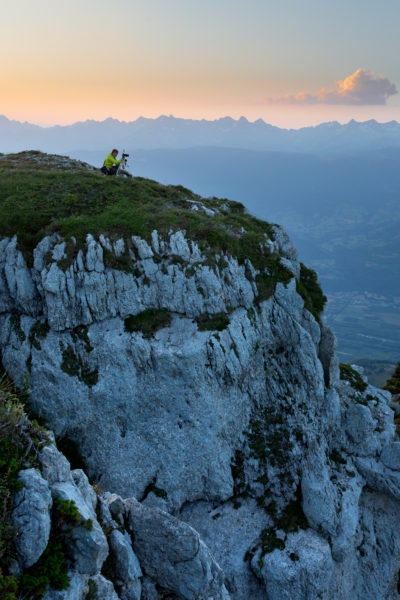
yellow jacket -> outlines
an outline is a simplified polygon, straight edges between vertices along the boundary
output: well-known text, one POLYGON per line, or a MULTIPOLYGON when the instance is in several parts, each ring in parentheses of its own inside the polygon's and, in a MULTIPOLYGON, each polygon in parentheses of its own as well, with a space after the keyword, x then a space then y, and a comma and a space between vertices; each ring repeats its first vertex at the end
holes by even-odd
POLYGON ((122 161, 123 160, 122 158, 118 160, 111 154, 113 153, 109 153, 106 158, 104 162, 104 166, 108 167, 106 168, 110 168, 114 165, 119 165, 122 161))

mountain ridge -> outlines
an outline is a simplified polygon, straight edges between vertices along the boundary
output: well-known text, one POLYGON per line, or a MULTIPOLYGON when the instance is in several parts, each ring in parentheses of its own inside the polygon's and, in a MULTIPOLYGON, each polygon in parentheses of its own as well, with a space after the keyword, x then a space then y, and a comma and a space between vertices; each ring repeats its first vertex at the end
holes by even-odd
POLYGON ((162 115, 155 119, 140 117, 133 121, 121 121, 110 117, 102 121, 90 120, 76 122, 70 125, 56 125, 47 127, 9 120, 4 116, 0 116, 1 151, 17 151, 29 147, 51 152, 65 152, 82 148, 89 150, 110 145, 117 145, 134 149, 183 148, 197 146, 221 146, 260 150, 305 152, 335 154, 363 149, 380 149, 390 146, 400 146, 400 124, 395 121, 380 123, 373 119, 362 122, 352 120, 345 124, 341 124, 335 121, 297 129, 285 129, 269 124, 261 119, 251 122, 244 117, 235 120, 231 117, 225 117, 213 120, 199 120, 178 118, 162 115), (19 136, 24 136, 23 140, 18 140, 19 136))

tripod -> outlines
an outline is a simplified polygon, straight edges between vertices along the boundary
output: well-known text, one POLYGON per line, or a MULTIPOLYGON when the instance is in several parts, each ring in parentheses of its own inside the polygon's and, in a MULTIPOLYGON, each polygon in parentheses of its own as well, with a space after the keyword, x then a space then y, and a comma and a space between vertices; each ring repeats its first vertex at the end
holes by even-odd
POLYGON ((124 149, 122 153, 123 158, 122 162, 120 163, 117 173, 117 175, 126 175, 126 173, 121 172, 128 168, 128 160, 129 154, 126 154, 124 149))

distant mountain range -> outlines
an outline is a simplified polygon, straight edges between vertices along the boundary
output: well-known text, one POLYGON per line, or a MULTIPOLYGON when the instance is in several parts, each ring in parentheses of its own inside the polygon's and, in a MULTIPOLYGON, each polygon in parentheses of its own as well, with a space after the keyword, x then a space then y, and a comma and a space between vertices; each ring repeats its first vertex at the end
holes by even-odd
POLYGON ((389 147, 400 147, 400 124, 395 121, 380 123, 374 120, 359 122, 353 120, 346 124, 331 122, 299 129, 283 129, 266 123, 261 119, 250 123, 244 116, 237 120, 227 117, 212 121, 183 119, 170 116, 161 116, 155 119, 141 117, 134 121, 126 122, 110 118, 100 122, 92 120, 75 123, 71 125, 46 127, 10 120, 0 114, 0 152, 11 152, 31 148, 51 152, 70 152, 78 149, 108 151, 110 147, 137 149, 177 149, 208 146, 268 151, 309 153, 316 154, 339 154, 381 149, 389 147))
POLYGON ((36 149, 75 157, 100 167, 106 154, 114 147, 130 152, 130 169, 132 173, 170 184, 181 184, 205 196, 220 196, 243 202, 252 213, 269 221, 280 223, 287 229, 299 251, 301 260, 318 271, 325 291, 331 298, 326 315, 339 337, 339 348, 346 360, 362 357, 397 362, 400 355, 400 124, 395 121, 387 123, 351 121, 344 125, 334 122, 296 130, 279 129, 260 120, 252 123, 243 118, 236 120, 228 117, 214 121, 178 119, 171 116, 154 119, 140 118, 129 123, 112 119, 81 122, 68 126, 41 127, 0 117, 0 152, 14 152, 26 149, 36 149))

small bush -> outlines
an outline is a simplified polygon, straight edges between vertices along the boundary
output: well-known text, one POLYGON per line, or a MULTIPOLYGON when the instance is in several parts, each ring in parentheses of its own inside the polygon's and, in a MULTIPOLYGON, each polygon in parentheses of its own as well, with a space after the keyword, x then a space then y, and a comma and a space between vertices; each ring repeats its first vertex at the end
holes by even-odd
POLYGON ((207 331, 205 330, 214 331, 222 331, 227 328, 230 322, 229 316, 222 312, 211 315, 207 314, 200 315, 196 319, 198 326, 199 331, 207 331))
POLYGON ((147 309, 136 315, 125 318, 125 330, 130 333, 137 332, 141 332, 145 338, 151 338, 157 330, 170 326, 171 320, 171 316, 170 312, 164 309, 147 309))
POLYGON ((343 458, 341 454, 335 449, 333 449, 330 454, 329 456, 330 460, 334 462, 337 466, 341 465, 345 465, 347 461, 343 458))
POLYGON ((48 442, 46 435, 40 426, 29 421, 25 413, 21 398, 22 394, 18 394, 7 376, 3 374, 0 378, 0 568, 6 568, 13 554, 12 542, 13 538, 13 532, 10 525, 10 519, 12 496, 20 489, 22 484, 17 477, 22 467, 36 466, 36 451, 48 442))
POLYGON ((13 576, 3 575, 1 568, 0 569, 0 598, 3 600, 18 600, 16 595, 18 590, 18 580, 13 576))
POLYGON ((10 319, 10 323, 19 340, 21 343, 25 341, 26 340, 26 336, 20 325, 20 315, 18 314, 12 314, 11 318, 10 319))
MULTIPOLYGON (((62 362, 60 366, 63 371, 72 377, 75 376, 89 387, 92 387, 96 385, 98 381, 98 369, 91 370, 75 352, 71 345, 68 345, 62 352, 62 362)), ((88 348, 86 339, 84 339, 86 345, 86 349, 88 348)))
POLYGON ((59 498, 55 498, 54 503, 54 508, 56 516, 56 522, 57 528, 64 524, 75 526, 79 524, 81 519, 79 512, 76 505, 74 501, 70 500, 63 500, 59 498))
POLYGON ((305 304, 305 308, 311 312, 317 321, 320 322, 320 316, 323 311, 327 298, 323 293, 318 281, 318 277, 316 272, 308 268, 302 263, 301 264, 300 278, 296 283, 296 289, 303 299, 305 304))
POLYGON ((280 256, 276 254, 269 254, 264 257, 259 266, 263 271, 255 277, 258 293, 256 300, 256 303, 260 303, 261 301, 269 299, 275 291, 276 285, 280 282, 286 285, 293 277, 292 273, 280 262, 280 256))
POLYGON ((260 536, 261 540, 261 556, 264 556, 265 554, 273 552, 275 549, 282 550, 285 548, 285 541, 277 537, 275 528, 268 528, 263 530, 262 531, 260 536))
MULTIPOLYGON (((29 568, 21 577, 19 583, 19 592, 27 595, 27 597, 36 599, 41 598, 50 585, 55 590, 64 590, 69 587, 68 570, 68 566, 64 547, 61 539, 57 539, 59 532, 57 536, 51 538, 46 549, 36 564, 29 568)), ((54 536, 54 530, 51 534, 54 536)))
POLYGON ((62 351, 62 358, 61 369, 70 376, 74 376, 78 377, 80 376, 81 368, 82 364, 79 358, 75 353, 71 345, 69 345, 62 351))
POLYGON ((32 327, 29 334, 29 340, 32 346, 34 346, 37 350, 41 350, 41 346, 40 341, 46 337, 50 330, 48 323, 42 323, 41 321, 37 321, 32 327))
POLYGON ((382 388, 392 393, 393 395, 400 394, 400 363, 399 361, 394 372, 392 376, 387 381, 384 387, 382 388))
POLYGON ((360 374, 348 364, 344 363, 339 363, 340 371, 340 377, 341 379, 349 382, 352 387, 356 390, 360 392, 364 392, 368 385, 369 384, 365 383, 360 374))

